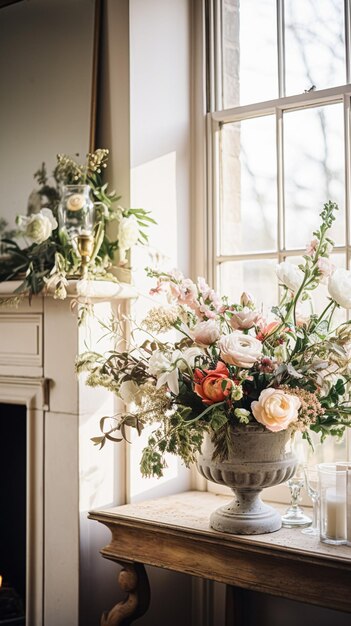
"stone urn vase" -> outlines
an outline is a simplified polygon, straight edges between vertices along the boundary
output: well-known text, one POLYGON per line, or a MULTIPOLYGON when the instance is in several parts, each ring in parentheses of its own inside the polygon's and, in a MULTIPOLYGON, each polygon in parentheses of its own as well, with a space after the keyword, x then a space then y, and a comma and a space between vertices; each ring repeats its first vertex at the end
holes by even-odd
POLYGON ((197 465, 199 472, 206 478, 216 483, 228 486, 233 490, 235 497, 233 501, 228 504, 217 509, 210 517, 210 525, 213 529, 223 532, 235 534, 257 534, 273 532, 281 528, 281 518, 279 513, 272 507, 262 502, 260 495, 262 489, 276 485, 286 481, 294 474, 297 462, 291 450, 291 433, 290 429, 278 432, 270 432, 258 423, 231 428, 228 458, 222 461, 213 458, 215 446, 209 434, 206 434, 197 465))

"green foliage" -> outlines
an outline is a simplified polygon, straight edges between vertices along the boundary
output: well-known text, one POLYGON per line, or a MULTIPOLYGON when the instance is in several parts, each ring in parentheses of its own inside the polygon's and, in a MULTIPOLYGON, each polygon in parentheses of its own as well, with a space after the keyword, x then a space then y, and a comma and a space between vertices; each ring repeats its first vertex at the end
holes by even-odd
POLYGON ((200 451, 204 433, 203 425, 198 422, 189 422, 184 419, 184 412, 178 411, 170 417, 165 416, 163 421, 160 425, 149 438, 147 445, 143 451, 141 462, 141 471, 143 476, 162 476, 163 471, 166 466, 165 454, 170 453, 180 457, 188 468, 196 459, 196 453, 200 451))
MULTIPOLYGON (((96 213, 95 244, 89 267, 89 276, 99 278, 109 275, 109 280, 116 280, 108 271, 114 261, 115 253, 119 246, 118 236, 114 239, 110 238, 107 231, 107 225, 115 220, 117 225, 115 231, 119 228, 118 224, 122 218, 134 215, 137 220, 139 228, 139 243, 147 243, 147 235, 145 231, 154 221, 144 209, 126 209, 118 204, 121 197, 109 189, 108 183, 103 183, 103 173, 107 166, 108 150, 99 149, 87 155, 85 163, 81 164, 67 155, 57 155, 57 164, 51 176, 48 175, 45 163, 35 172, 34 176, 39 186, 37 193, 42 207, 49 208, 57 220, 62 185, 71 184, 86 184, 90 185, 96 213)), ((32 295, 39 293, 47 283, 53 283, 57 297, 65 297, 65 285, 66 275, 80 276, 80 258, 77 250, 59 229, 55 229, 47 240, 41 244, 19 245, 17 241, 21 231, 8 231, 6 222, 0 218, 1 253, 5 254, 0 265, 0 281, 22 278, 22 283, 18 291, 32 295), (59 269, 57 266, 58 258, 64 259, 59 269)))

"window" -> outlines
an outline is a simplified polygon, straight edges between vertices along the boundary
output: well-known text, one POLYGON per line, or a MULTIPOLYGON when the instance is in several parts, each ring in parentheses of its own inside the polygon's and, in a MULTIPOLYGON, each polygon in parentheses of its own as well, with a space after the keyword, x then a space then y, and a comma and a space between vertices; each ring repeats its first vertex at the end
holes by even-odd
MULTIPOLYGON (((213 0, 208 2, 208 79, 209 206, 208 235, 209 257, 208 275, 217 289, 237 300, 244 289, 253 293, 265 311, 278 300, 278 287, 275 271, 276 264, 286 258, 297 262, 319 221, 319 215, 324 203, 330 199, 338 203, 340 211, 332 235, 335 242, 333 261, 336 266, 350 267, 351 250, 350 229, 350 183, 351 179, 350 136, 350 4, 348 0, 213 0)), ((317 288, 315 301, 316 309, 321 308, 326 295, 324 286, 317 288)))

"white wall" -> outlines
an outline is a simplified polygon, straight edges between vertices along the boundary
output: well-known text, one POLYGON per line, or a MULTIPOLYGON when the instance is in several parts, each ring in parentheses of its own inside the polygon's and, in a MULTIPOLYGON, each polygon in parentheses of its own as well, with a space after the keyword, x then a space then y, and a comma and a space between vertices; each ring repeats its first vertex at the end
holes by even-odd
POLYGON ((131 202, 133 206, 143 206, 152 212, 158 223, 158 228, 153 230, 150 239, 151 244, 165 253, 185 272, 189 272, 190 210, 190 93, 191 89, 190 76, 191 59, 190 40, 190 1, 184 0, 130 0, 130 34, 131 54, 130 58, 131 112, 131 202))
MULTIPOLYGON (((150 248, 134 250, 132 262, 134 282, 142 295, 133 306, 133 314, 140 319, 149 307, 153 305, 151 298, 145 297, 154 283, 145 278, 144 267, 151 264, 156 254, 161 257, 166 268, 178 267, 186 274, 190 272, 191 146, 191 80, 190 11, 191 3, 187 0, 130 0, 130 72, 131 206, 147 208, 158 225, 150 228, 150 248)), ((134 437, 133 446, 129 448, 130 477, 129 484, 129 498, 133 501, 181 491, 190 487, 189 473, 175 457, 170 457, 164 479, 141 479, 138 469, 140 454, 145 441, 134 437)))
MULTIPOLYGON (((146 294, 149 288, 143 270, 156 251, 167 257, 169 266, 180 266, 185 273, 189 272, 190 259, 191 131, 191 101, 190 0, 107 0, 104 4, 103 53, 98 125, 98 145, 110 147, 111 155, 108 179, 122 196, 122 205, 135 207, 140 206, 151 212, 159 225, 150 229, 150 249, 137 251, 133 256, 133 279, 140 293, 146 294)), ((190 623, 191 601, 191 581, 189 577, 148 567, 152 591, 151 606, 146 616, 137 621, 142 625, 190 623)), ((111 563, 103 562, 97 551, 104 545, 102 528, 95 522, 88 522, 90 526, 88 543, 84 552, 84 569, 89 566, 89 576, 85 571, 81 588, 82 606, 81 622, 85 626, 95 626, 98 610, 111 608, 111 563), (110 588, 107 593, 103 589, 107 581, 110 588)), ((174 457, 163 481, 141 479, 138 467, 142 442, 134 441, 132 448, 127 449, 127 498, 134 501, 184 490, 190 487, 190 475, 174 457)), ((140 317, 149 301, 141 295, 132 308, 133 314, 140 317)), ((123 502, 122 485, 115 504, 123 502)), ((116 584, 115 601, 119 595, 116 584)))

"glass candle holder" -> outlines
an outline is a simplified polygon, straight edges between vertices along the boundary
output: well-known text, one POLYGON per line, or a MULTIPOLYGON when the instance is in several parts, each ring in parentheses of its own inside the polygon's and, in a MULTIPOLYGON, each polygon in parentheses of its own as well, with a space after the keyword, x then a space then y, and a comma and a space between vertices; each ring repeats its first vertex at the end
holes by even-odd
POLYGON ((282 517, 282 526, 288 528, 305 528, 311 526, 312 520, 304 511, 299 504, 301 497, 300 495, 305 483, 304 473, 302 464, 299 463, 296 468, 294 475, 287 482, 290 492, 290 505, 285 513, 282 517))
POLYGON ((69 239, 74 240, 80 235, 87 236, 91 236, 93 232, 95 220, 95 215, 94 204, 91 198, 89 185, 67 185, 63 187, 58 213, 59 223, 60 229, 67 233, 69 239))
POLYGON ((345 544, 347 536, 346 517, 346 481, 347 469, 348 463, 323 463, 318 465, 320 496, 320 538, 322 542, 335 545, 345 544))

